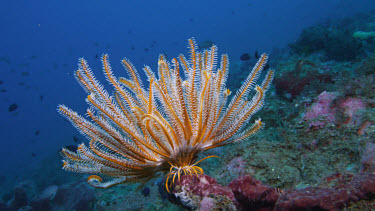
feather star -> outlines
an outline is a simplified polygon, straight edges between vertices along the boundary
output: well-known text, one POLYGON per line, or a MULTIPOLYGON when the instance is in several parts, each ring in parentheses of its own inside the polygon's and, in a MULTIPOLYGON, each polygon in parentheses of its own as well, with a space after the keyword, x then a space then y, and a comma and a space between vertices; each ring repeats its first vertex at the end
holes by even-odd
POLYGON ((86 119, 64 105, 58 105, 58 111, 65 117, 85 136, 90 140, 88 146, 84 144, 79 145, 76 152, 63 148, 61 153, 63 157, 63 169, 74 172, 92 174, 87 180, 90 185, 99 188, 105 188, 128 182, 145 182, 161 174, 167 174, 165 187, 169 192, 169 187, 182 175, 193 174, 203 174, 203 169, 197 165, 205 159, 218 156, 209 156, 198 160, 199 153, 214 148, 222 146, 246 139, 261 129, 264 123, 259 119, 252 124, 249 123, 250 118, 262 107, 266 92, 273 78, 274 71, 268 71, 260 85, 256 83, 268 59, 266 54, 262 55, 240 88, 227 104, 228 96, 232 93, 225 87, 228 76, 229 63, 227 54, 222 54, 220 64, 217 64, 217 46, 213 45, 210 49, 199 52, 194 39, 190 38, 188 42, 190 56, 188 60, 182 54, 168 62, 164 55, 160 55, 158 61, 158 77, 147 65, 143 69, 149 81, 148 90, 144 88, 140 77, 131 62, 127 59, 123 59, 122 63, 128 73, 129 78, 116 78, 113 74, 107 55, 102 55, 103 71, 107 80, 114 88, 114 94, 110 95, 97 80, 84 58, 79 59, 79 68, 75 73, 75 77, 87 93, 87 101, 90 107, 87 111, 87 115, 92 121, 86 119), (256 93, 249 99, 249 92, 255 88, 256 93), (107 176, 108 181, 102 181, 102 176, 107 176), (179 76, 182 71, 185 77, 179 76))

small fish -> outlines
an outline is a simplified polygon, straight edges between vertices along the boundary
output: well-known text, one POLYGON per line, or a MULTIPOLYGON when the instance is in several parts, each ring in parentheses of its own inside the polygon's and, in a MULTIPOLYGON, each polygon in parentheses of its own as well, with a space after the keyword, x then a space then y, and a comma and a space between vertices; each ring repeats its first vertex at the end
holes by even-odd
POLYGON ((73 140, 76 144, 77 143, 79 142, 79 138, 78 138, 75 136, 73 136, 73 140))
POLYGON ((214 44, 214 42, 210 40, 206 40, 206 41, 201 42, 198 44, 198 48, 201 50, 207 49, 211 48, 214 44))
POLYGON ((150 188, 146 187, 141 191, 141 192, 144 197, 150 197, 150 188))
POLYGON ((11 63, 8 57, 0 57, 0 62, 4 62, 8 64, 10 64, 11 63))
POLYGON ((259 59, 259 53, 256 51, 255 50, 254 57, 257 59, 259 59))
POLYGON ((36 153, 32 152, 31 155, 31 156, 35 158, 36 157, 36 153))
POLYGON ((3 84, 4 83, 1 79, 0 82, 0 84, 3 84))
POLYGON ((24 76, 29 76, 30 74, 31 73, 24 71, 26 72, 22 72, 21 75, 24 76))
POLYGON ((44 98, 44 96, 42 95, 40 95, 40 101, 43 102, 44 98))
POLYGON ((40 134, 40 130, 36 130, 34 134, 36 135, 36 136, 40 134))
POLYGON ((15 111, 18 107, 18 105, 14 103, 15 104, 11 104, 8 109, 9 112, 11 112, 15 111))
POLYGON ((5 89, 1 89, 0 92, 4 93, 8 91, 5 89))
POLYGON ((247 53, 245 53, 241 55, 240 58, 241 61, 246 61, 250 60, 250 55, 247 53))

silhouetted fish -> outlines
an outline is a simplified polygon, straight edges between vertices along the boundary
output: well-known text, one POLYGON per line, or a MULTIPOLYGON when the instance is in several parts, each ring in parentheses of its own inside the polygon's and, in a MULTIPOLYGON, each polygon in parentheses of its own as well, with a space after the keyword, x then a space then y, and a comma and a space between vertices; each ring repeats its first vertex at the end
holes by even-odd
POLYGON ((15 111, 18 107, 18 105, 14 103, 15 104, 11 104, 8 109, 9 112, 11 112, 15 111))
POLYGON ((141 191, 141 192, 144 197, 150 197, 150 188, 146 187, 141 191))
POLYGON ((259 59, 259 53, 256 51, 255 50, 254 57, 257 59, 259 59))
POLYGON ((5 63, 10 64, 10 61, 8 57, 0 57, 0 62, 7 62, 5 63))
POLYGON ((42 95, 40 95, 40 101, 43 101, 44 100, 44 96, 42 95))
POLYGON ((35 133, 36 136, 40 134, 40 130, 36 130, 35 133))
POLYGON ((32 152, 31 155, 32 157, 36 157, 36 153, 32 152))
POLYGON ((73 136, 73 140, 76 144, 77 143, 79 142, 79 138, 78 138, 75 136, 73 136))
POLYGON ((199 49, 201 50, 208 49, 214 45, 214 42, 209 40, 205 40, 207 41, 204 41, 198 44, 199 49))
POLYGON ((251 60, 250 59, 250 55, 247 53, 245 53, 240 56, 240 60, 245 61, 251 60))

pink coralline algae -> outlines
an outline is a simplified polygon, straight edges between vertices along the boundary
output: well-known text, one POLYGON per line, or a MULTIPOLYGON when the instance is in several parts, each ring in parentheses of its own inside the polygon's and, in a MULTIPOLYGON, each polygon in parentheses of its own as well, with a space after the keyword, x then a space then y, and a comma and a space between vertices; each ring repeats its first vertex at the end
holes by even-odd
POLYGON ((327 124, 334 123, 335 119, 335 115, 336 109, 332 107, 332 102, 337 98, 338 94, 334 92, 328 92, 324 91, 318 96, 316 101, 315 102, 307 111, 304 115, 303 118, 305 120, 309 123, 310 128, 320 128, 326 125, 327 124))
POLYGON ((362 167, 361 171, 375 172, 375 143, 367 143, 364 151, 362 154, 361 161, 362 167))
POLYGON ((180 181, 177 181, 173 190, 174 196, 178 198, 180 203, 185 207, 195 210, 213 210, 216 208, 221 208, 225 210, 236 210, 236 201, 233 193, 230 188, 217 184, 216 180, 206 175, 185 175, 181 177, 180 181))
POLYGON ((356 98, 348 97, 339 103, 338 107, 341 108, 343 108, 345 116, 349 117, 345 123, 354 124, 358 123, 361 121, 355 115, 358 110, 365 109, 366 107, 366 103, 362 100, 358 98, 356 98))
POLYGON ((266 210, 339 210, 347 206, 352 202, 354 203, 361 200, 371 200, 375 199, 375 173, 371 172, 364 172, 352 177, 349 181, 343 180, 334 187, 323 186, 321 187, 312 187, 301 189, 278 190, 265 185, 248 175, 238 178, 233 181, 226 187, 217 184, 215 180, 207 175, 189 176, 182 176, 181 181, 177 182, 173 192, 174 196, 186 207, 193 210, 266 210))
POLYGON ((356 124, 360 123, 359 119, 356 115, 357 111, 366 108, 366 103, 362 100, 358 98, 349 97, 342 99, 338 100, 339 94, 335 92, 328 92, 324 91, 318 96, 313 105, 308 108, 306 112, 303 116, 303 119, 308 122, 310 129, 318 129, 323 127, 329 124, 336 124, 334 123, 343 124, 356 124), (341 122, 337 122, 336 115, 341 114, 338 116, 346 116, 346 121, 341 122))
POLYGON ((282 195, 279 198, 275 206, 275 210, 304 210, 308 209, 315 210, 339 210, 343 208, 349 204, 349 202, 356 202, 360 200, 367 200, 374 199, 375 195, 375 173, 360 173, 354 177, 351 181, 345 184, 342 184, 336 187, 313 187, 297 190, 296 189, 288 190, 282 195))
POLYGON ((224 178, 228 176, 229 174, 232 178, 235 177, 242 176, 246 174, 247 172, 245 168, 246 166, 246 162, 241 156, 233 158, 226 166, 224 166, 225 173, 217 176, 219 177, 217 178, 224 178))
POLYGON ((232 181, 227 187, 231 188, 239 205, 240 210, 254 210, 262 208, 262 210, 268 209, 272 209, 278 198, 278 192, 274 189, 268 186, 264 185, 258 180, 253 179, 251 176, 247 175, 246 176, 240 177, 232 181))

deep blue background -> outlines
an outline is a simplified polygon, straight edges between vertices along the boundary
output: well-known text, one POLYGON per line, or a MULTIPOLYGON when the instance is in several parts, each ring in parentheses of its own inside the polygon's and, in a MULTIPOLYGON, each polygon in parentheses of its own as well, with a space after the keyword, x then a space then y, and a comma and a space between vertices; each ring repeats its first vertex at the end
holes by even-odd
POLYGON ((81 0, 47 1, 13 0, 2 2, 0 8, 0 78, 0 91, 5 88, 6 92, 0 92, 0 170, 1 174, 11 174, 35 167, 39 160, 68 144, 73 144, 73 135, 79 137, 81 142, 84 140, 73 127, 55 112, 57 105, 63 103, 83 114, 86 108, 84 92, 76 82, 72 73, 76 70, 78 57, 85 57, 98 76, 100 75, 100 59, 95 57, 108 52, 116 75, 126 76, 120 64, 120 59, 125 56, 131 60, 140 73, 144 63, 156 69, 158 53, 166 53, 170 58, 182 53, 186 54, 187 39, 194 36, 197 42, 212 40, 219 46, 219 53, 229 53, 229 59, 238 60, 242 53, 256 50, 269 52, 272 48, 283 47, 297 38, 302 29, 315 23, 334 18, 341 18, 359 12, 375 9, 375 0, 244 0, 224 1, 220 0, 164 1, 127 0, 117 1, 81 0), (14 103, 18 104, 18 110, 8 113, 8 106, 14 103), (40 134, 34 135, 38 129, 40 134))

